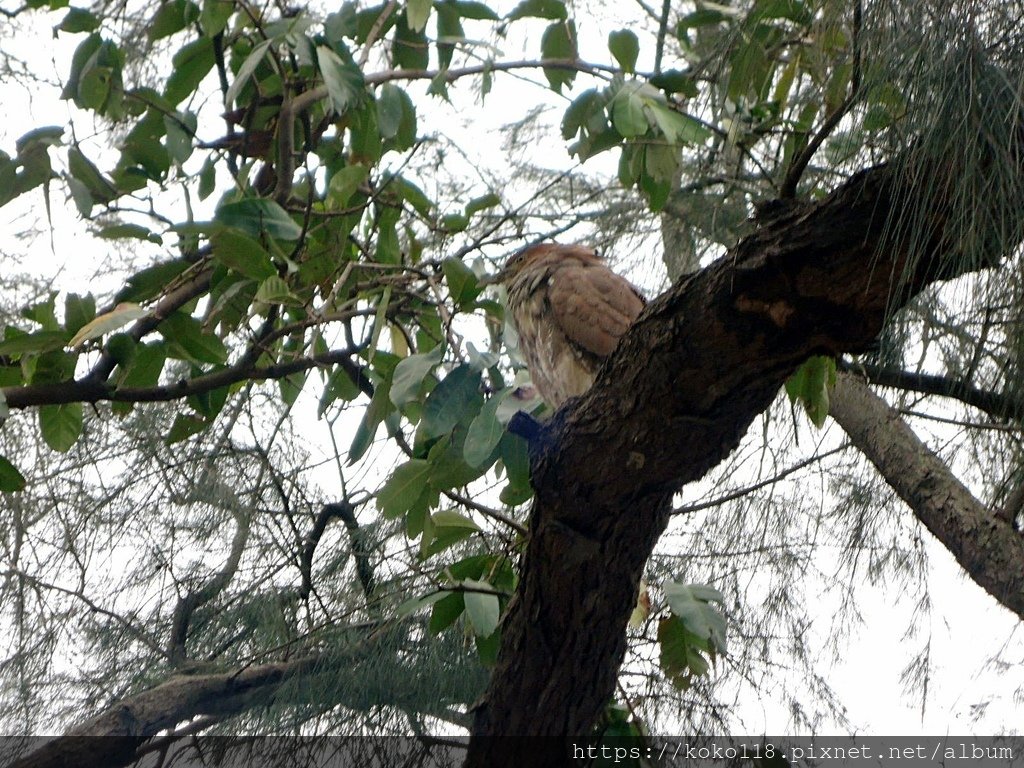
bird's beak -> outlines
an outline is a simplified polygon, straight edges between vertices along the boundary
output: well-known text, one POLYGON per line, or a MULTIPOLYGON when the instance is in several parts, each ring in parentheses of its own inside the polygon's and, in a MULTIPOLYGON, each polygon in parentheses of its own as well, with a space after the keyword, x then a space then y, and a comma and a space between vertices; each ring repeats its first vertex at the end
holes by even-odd
POLYGON ((503 283, 506 277, 506 270, 502 269, 492 275, 484 276, 478 282, 479 287, 486 287, 496 285, 503 283))

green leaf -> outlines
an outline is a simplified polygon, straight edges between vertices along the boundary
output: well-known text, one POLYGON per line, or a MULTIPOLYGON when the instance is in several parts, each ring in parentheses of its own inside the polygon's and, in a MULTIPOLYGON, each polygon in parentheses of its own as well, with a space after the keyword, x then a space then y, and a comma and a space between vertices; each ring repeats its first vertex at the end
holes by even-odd
POLYGON ((360 104, 365 93, 362 73, 354 63, 346 63, 332 50, 326 46, 318 46, 317 51, 317 58, 319 67, 325 83, 332 106, 336 114, 340 116, 345 114, 351 106, 360 104))
POLYGON ((8 328, 6 332, 6 338, 0 342, 0 355, 13 356, 29 353, 41 353, 64 347, 69 335, 66 331, 39 331, 31 334, 13 333, 14 329, 8 328))
POLYGON ((281 206, 272 200, 261 198, 249 198, 235 202, 223 204, 217 209, 214 219, 224 225, 238 229, 253 237, 259 237, 265 233, 275 238, 290 241, 298 240, 302 233, 302 229, 281 206))
POLYGON ((199 14, 198 6, 190 0, 171 0, 162 4, 147 27, 147 35, 152 42, 169 36, 183 29, 192 20, 198 18, 199 14))
POLYGON ((123 223, 103 227, 95 234, 102 239, 114 240, 119 239, 135 239, 157 244, 163 244, 162 237, 143 226, 136 224, 123 223))
POLYGON ((439 437, 448 433, 461 421, 470 422, 482 404, 482 395, 479 390, 481 378, 480 372, 473 370, 471 366, 464 364, 456 368, 447 375, 430 394, 425 402, 420 426, 425 437, 439 437))
POLYGON ((767 81, 771 72, 764 47, 757 40, 750 40, 736 50, 731 59, 731 69, 729 77, 727 91, 729 98, 735 101, 752 93, 756 94, 760 92, 767 81))
POLYGON ((378 92, 376 104, 378 125, 381 137, 385 139, 395 138, 399 130, 403 115, 403 100, 404 90, 391 83, 384 83, 378 92))
POLYGON ((222 33, 235 9, 234 0, 203 0, 202 10, 199 19, 200 28, 207 37, 213 37, 222 33))
POLYGON ((560 0, 524 0, 505 17, 511 22, 526 17, 542 18, 556 20, 563 20, 568 18, 568 13, 564 2, 560 0))
POLYGON ((430 14, 433 4, 432 0, 408 0, 407 9, 407 16, 409 28, 415 32, 420 32, 424 29, 430 14))
POLYGON ((115 297, 115 302, 141 302, 152 298, 162 292, 171 281, 191 266, 192 262, 183 258, 179 258, 156 264, 146 268, 131 276, 126 281, 126 286, 115 297))
POLYGON ((69 292, 65 298, 65 316, 64 327, 68 333, 74 333, 95 317, 96 309, 95 300, 91 293, 84 296, 69 292))
POLYGON ((149 388, 154 387, 158 384, 166 359, 166 348, 164 343, 158 342, 138 344, 130 364, 120 377, 118 387, 132 387, 149 388))
POLYGON ((463 452, 466 463, 472 467, 479 467, 491 458, 499 444, 504 431, 503 427, 496 417, 496 412, 505 396, 511 393, 512 389, 507 389, 502 393, 496 394, 486 401, 477 415, 470 424, 464 443, 463 452))
POLYGON ((716 25, 724 21, 728 21, 731 17, 723 11, 709 8, 702 8, 681 18, 678 24, 680 29, 684 29, 710 25, 716 25))
POLYGON ((164 96, 172 105, 176 105, 194 92, 213 67, 215 58, 212 40, 207 37, 203 37, 185 45, 173 56, 171 71, 166 84, 164 96))
POLYGON ((114 309, 96 317, 82 326, 78 330, 68 343, 69 347, 76 348, 88 340, 100 337, 122 327, 128 323, 148 315, 149 311, 136 304, 128 302, 123 302, 116 305, 114 309))
POLYGON ((724 653, 726 649, 726 621, 721 612, 709 603, 712 601, 720 603, 725 600, 720 592, 708 586, 670 582, 664 585, 666 600, 672 612, 682 623, 688 631, 699 638, 710 641, 712 647, 724 653))
POLYGON ((635 33, 629 30, 618 30, 609 34, 608 45, 610 51, 624 71, 633 74, 639 53, 639 42, 635 33))
POLYGON ((241 90, 252 76, 268 52, 273 40, 267 39, 254 47, 240 67, 236 76, 225 95, 225 103, 229 105, 235 102, 241 90))
POLYGON ((333 174, 327 187, 327 209, 333 211, 337 211, 345 209, 347 205, 360 186, 368 177, 369 169, 362 165, 357 164, 345 166, 333 174))
POLYGON ((465 41, 465 33, 458 12, 450 3, 440 2, 437 6, 438 15, 437 20, 437 44, 439 65, 441 69, 447 69, 453 57, 456 42, 465 41))
POLYGON ((699 638, 688 632, 684 624, 677 617, 671 616, 659 621, 657 634, 660 650, 660 666, 672 683, 681 690, 686 690, 691 686, 692 678, 706 674, 710 666, 701 653, 706 650, 699 638))
POLYGON ((808 359, 785 383, 786 392, 791 402, 801 402, 813 424, 819 429, 824 425, 828 412, 830 400, 829 390, 835 385, 836 375, 836 363, 834 358, 823 356, 816 356, 808 359))
POLYGON ((395 28, 392 51, 393 61, 396 67, 407 69, 426 69, 429 64, 429 43, 426 36, 422 30, 416 31, 411 29, 407 19, 407 13, 403 12, 398 18, 395 28))
POLYGON ((277 270, 273 264, 270 255, 259 242, 238 231, 230 229, 220 229, 210 238, 215 259, 229 268, 242 275, 260 281, 273 276, 277 276, 277 270))
POLYGON ((326 384, 318 406, 318 418, 322 417, 329 405, 339 399, 350 402, 356 399, 361 392, 358 385, 352 378, 344 367, 338 365, 330 375, 326 384))
POLYGON ((18 492, 24 489, 26 482, 25 478, 9 460, 0 455, 0 492, 11 493, 18 492))
POLYGON ((698 144, 702 143, 712 136, 712 132, 691 116, 675 111, 665 104, 657 102, 648 102, 647 106, 650 114, 654 117, 655 122, 668 141, 674 144, 698 144))
POLYGON ((291 291, 287 283, 279 275, 274 274, 263 281, 260 285, 253 300, 268 305, 280 304, 294 306, 298 306, 302 304, 291 291))
POLYGON ((168 446, 186 439, 205 430, 212 424, 212 420, 208 420, 197 416, 179 414, 176 417, 168 434, 165 438, 164 443, 168 446))
POLYGON ((429 631, 434 634, 439 633, 454 623, 464 611, 465 605, 462 592, 453 592, 448 594, 443 598, 434 603, 428 626, 429 631))
MULTIPOLYGON (((546 59, 562 59, 575 60, 579 58, 576 46, 577 34, 574 20, 556 22, 548 27, 542 35, 541 44, 542 57, 546 59)), ((559 93, 563 86, 570 86, 575 79, 576 73, 573 69, 558 69, 549 67, 544 69, 544 73, 552 90, 559 93)))
POLYGON ((407 513, 425 489, 432 468, 430 462, 423 459, 412 459, 395 468, 391 475, 377 495, 377 506, 386 518, 393 519, 407 513))
POLYGON ((67 452, 77 441, 82 431, 83 423, 83 408, 81 403, 67 403, 69 404, 49 405, 41 406, 39 410, 39 423, 43 439, 48 446, 58 452, 67 452))
POLYGON ((216 167, 211 157, 207 158, 199 174, 199 180, 198 195, 200 200, 204 200, 209 197, 215 189, 216 175, 216 167))
POLYGON ((478 212, 500 205, 501 199, 496 193, 491 193, 472 199, 465 207, 465 214, 468 218, 478 212))
POLYGON ((489 6, 484 3, 473 0, 447 0, 443 4, 453 6, 460 16, 467 19, 496 21, 500 19, 499 15, 489 6))
POLYGON ((626 83, 616 95, 612 103, 612 121, 615 128, 623 137, 630 138, 644 135, 647 131, 650 124, 644 108, 645 104, 640 92, 640 83, 626 83))
POLYGON ((203 332, 202 327, 198 320, 183 312, 176 312, 161 322, 156 330, 173 346, 172 351, 178 352, 178 358, 183 352, 185 358, 199 363, 224 363, 227 358, 227 351, 221 339, 215 335, 203 332))
POLYGON ((474 634, 480 637, 489 637, 497 627, 500 614, 498 595, 472 591, 476 589, 494 589, 488 582, 466 579, 462 585, 468 589, 463 594, 466 613, 474 630, 474 634))
POLYGON ((167 150, 171 157, 181 166, 191 155, 194 149, 193 140, 197 130, 197 116, 190 112, 178 112, 164 116, 167 150))
POLYGON ((353 438, 348 454, 348 465, 354 464, 364 455, 375 438, 378 427, 390 408, 389 392, 387 387, 378 385, 368 406, 365 410, 353 438))
POLYGON ((473 301, 478 297, 483 289, 479 284, 479 280, 473 271, 459 259, 450 256, 442 262, 442 269, 453 300, 460 311, 472 306, 473 301))
POLYGON ((70 8, 58 28, 59 30, 70 33, 91 32, 95 30, 99 27, 99 21, 93 13, 85 9, 79 8, 70 8))
POLYGON ((670 94, 680 93, 687 98, 693 98, 698 95, 699 91, 693 79, 689 74, 677 69, 670 69, 651 77, 648 82, 652 85, 670 94))
POLYGON ((416 354, 403 358, 395 368, 390 393, 390 398, 392 403, 400 407, 417 398, 423 380, 442 360, 445 346, 440 344, 428 353, 416 354))

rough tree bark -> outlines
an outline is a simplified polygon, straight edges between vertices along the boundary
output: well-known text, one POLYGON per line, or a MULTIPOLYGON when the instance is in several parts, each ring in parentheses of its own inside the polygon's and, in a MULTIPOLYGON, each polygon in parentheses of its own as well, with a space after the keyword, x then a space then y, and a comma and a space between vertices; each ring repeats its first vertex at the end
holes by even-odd
MULTIPOLYGON (((959 170, 950 156, 937 159, 911 154, 898 163, 862 171, 818 204, 796 207, 768 222, 711 267, 683 279, 647 307, 585 396, 559 411, 531 442, 531 474, 536 493, 519 585, 504 622, 502 648, 487 692, 477 705, 467 766, 565 766, 569 743, 584 743, 598 714, 613 695, 615 679, 626 649, 624 632, 644 565, 666 524, 672 495, 684 484, 700 478, 735 447, 753 419, 769 405, 783 381, 810 355, 862 351, 875 339, 887 316, 932 282, 993 265, 954 257, 962 234, 947 191, 959 170), (918 216, 911 229, 903 219, 918 216)), ((1006 194, 974 201, 993 221, 1006 221, 1020 198, 1006 194)), ((1003 161, 1008 148, 998 147, 989 156, 1003 161)))

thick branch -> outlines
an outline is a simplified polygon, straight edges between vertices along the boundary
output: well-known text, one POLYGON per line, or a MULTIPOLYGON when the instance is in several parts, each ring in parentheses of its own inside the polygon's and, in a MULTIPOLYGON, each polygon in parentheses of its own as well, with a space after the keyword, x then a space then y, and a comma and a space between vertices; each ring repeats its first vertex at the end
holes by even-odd
POLYGON ((1001 421, 1010 418, 1020 419, 1024 414, 1024 402, 1020 397, 1010 393, 1002 393, 981 389, 951 377, 918 373, 875 365, 840 361, 839 368, 852 373, 862 372, 872 383, 921 393, 938 395, 952 398, 982 411, 996 420, 1001 421))
POLYGON ((3 392, 9 408, 18 409, 41 405, 80 402, 92 403, 102 401, 127 402, 166 402, 208 392, 242 381, 276 380, 316 367, 336 364, 342 366, 362 388, 361 382, 369 383, 361 367, 351 360, 357 349, 341 349, 268 366, 255 367, 247 357, 239 364, 190 379, 183 379, 171 384, 153 387, 116 387, 103 382, 94 382, 87 378, 74 381, 5 388, 3 392))
POLYGON ((862 380, 851 374, 839 374, 830 403, 830 414, 925 526, 954 556, 969 575, 998 601, 1024 619, 1024 540, 1010 522, 985 507, 919 439, 896 411, 870 390, 862 380))

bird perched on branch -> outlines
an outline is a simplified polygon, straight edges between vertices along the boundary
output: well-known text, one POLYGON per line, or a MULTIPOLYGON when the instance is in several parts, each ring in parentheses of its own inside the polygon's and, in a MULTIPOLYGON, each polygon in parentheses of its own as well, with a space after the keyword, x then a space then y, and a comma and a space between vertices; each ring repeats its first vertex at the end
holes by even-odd
POLYGON ((646 300, 632 284, 612 271, 595 251, 583 246, 551 243, 529 247, 512 256, 503 268, 490 282, 503 283, 508 291, 507 307, 519 336, 521 350, 537 392, 555 410, 568 399, 583 394, 593 383, 602 362, 616 348, 618 341, 642 310, 646 300))

